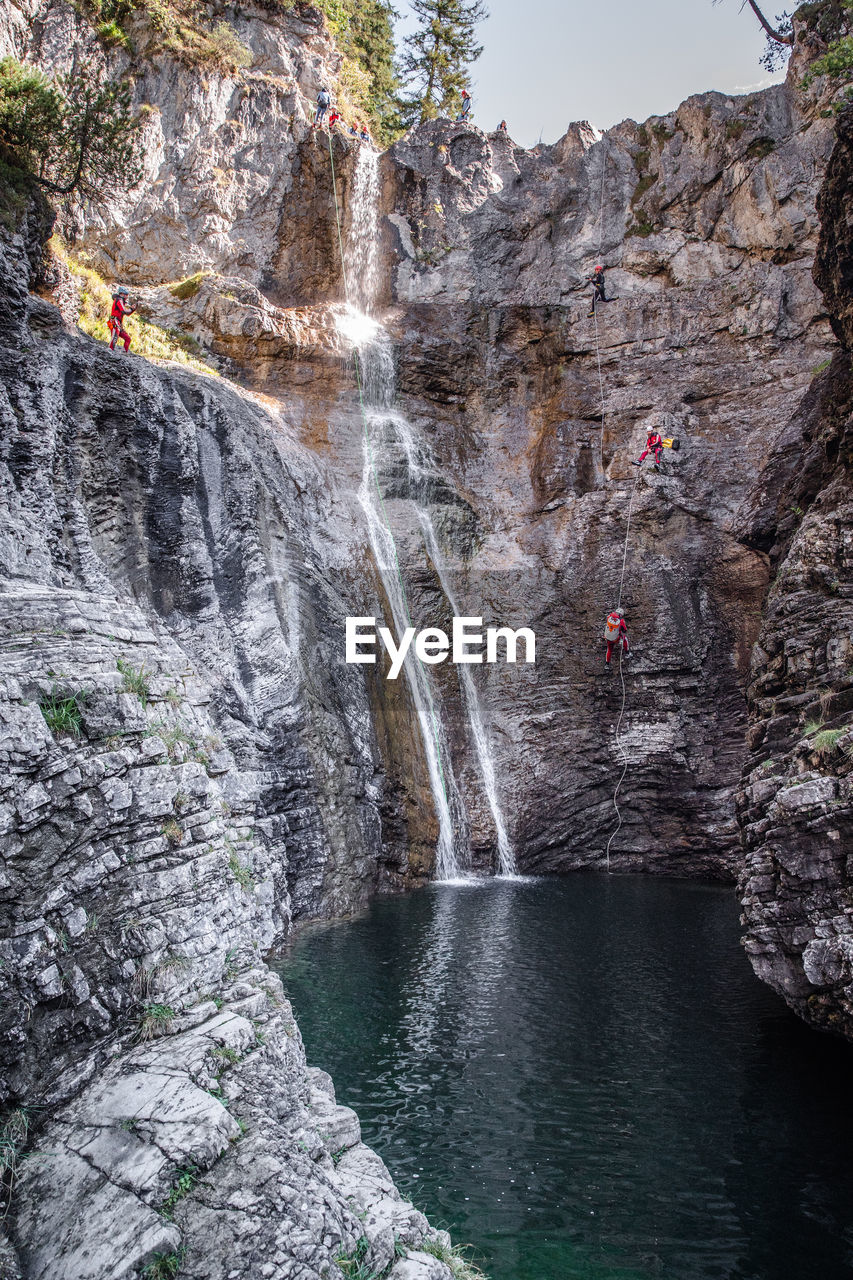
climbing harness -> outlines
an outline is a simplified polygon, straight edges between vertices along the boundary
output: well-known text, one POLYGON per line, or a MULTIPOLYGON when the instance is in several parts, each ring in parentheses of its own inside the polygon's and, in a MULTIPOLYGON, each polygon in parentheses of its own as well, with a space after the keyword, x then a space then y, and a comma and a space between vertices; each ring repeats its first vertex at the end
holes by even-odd
MULTIPOLYGON (((379 481, 368 423, 358 349, 353 346, 353 359, 364 437, 367 449, 369 464, 384 523, 387 529, 393 553, 395 569, 399 583, 407 625, 412 626, 407 593, 398 554, 396 541, 385 505, 379 481)), ((342 236, 340 208, 338 198, 331 133, 328 138, 337 234, 345 296, 350 306, 350 292, 342 236)), ((428 681, 425 681, 425 688, 429 702, 430 716, 439 775, 446 805, 450 808, 446 784, 441 746, 434 703, 428 681)))

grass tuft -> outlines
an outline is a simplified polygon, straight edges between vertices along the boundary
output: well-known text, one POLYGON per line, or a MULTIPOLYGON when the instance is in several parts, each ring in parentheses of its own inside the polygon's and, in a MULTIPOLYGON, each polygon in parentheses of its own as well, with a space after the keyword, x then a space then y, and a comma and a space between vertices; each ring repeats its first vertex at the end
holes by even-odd
POLYGON ((54 684, 50 693, 42 696, 39 702, 41 712, 51 732, 55 734, 68 734, 74 737, 80 737, 82 726, 82 707, 87 695, 85 691, 68 692, 54 684))
POLYGON ((151 1260, 142 1270, 142 1280, 172 1280, 179 1275, 185 1256, 185 1252, 183 1248, 177 1251, 169 1252, 159 1252, 154 1254, 151 1260))
POLYGON ((158 1003, 145 1004, 140 1020, 138 1034, 138 1039, 143 1042, 151 1039, 158 1035, 167 1034, 176 1015, 175 1009, 171 1006, 158 1003))
POLYGON ((436 1240, 428 1240, 419 1245, 420 1250, 429 1254, 444 1263, 450 1270, 454 1280, 477 1280, 484 1275, 480 1270, 464 1256, 464 1246, 454 1246, 448 1247, 436 1240))
POLYGON ((192 1191, 200 1179, 201 1171, 197 1165, 191 1162, 177 1169, 170 1191, 159 1207, 159 1211, 163 1217, 172 1221, 176 1205, 192 1191))
POLYGON ((147 706, 151 695, 149 682, 145 674, 144 664, 138 669, 126 660, 120 657, 117 661, 117 668, 123 677, 123 691, 135 694, 139 699, 143 706, 147 706))
POLYGON ((827 756, 835 752, 839 740, 845 733, 845 729, 824 729, 815 734, 811 743, 812 750, 820 757, 827 756))

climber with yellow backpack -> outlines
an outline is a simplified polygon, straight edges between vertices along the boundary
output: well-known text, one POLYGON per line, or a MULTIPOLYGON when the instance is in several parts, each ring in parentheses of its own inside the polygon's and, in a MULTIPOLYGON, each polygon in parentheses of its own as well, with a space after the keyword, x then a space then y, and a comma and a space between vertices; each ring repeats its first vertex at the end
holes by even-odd
POLYGON ((659 472, 661 460, 662 450, 667 447, 677 453, 680 448, 680 442, 677 438, 663 437, 657 429, 651 429, 648 433, 645 447, 638 460, 632 461, 632 465, 641 467, 647 456, 651 453, 653 457, 653 469, 659 472))

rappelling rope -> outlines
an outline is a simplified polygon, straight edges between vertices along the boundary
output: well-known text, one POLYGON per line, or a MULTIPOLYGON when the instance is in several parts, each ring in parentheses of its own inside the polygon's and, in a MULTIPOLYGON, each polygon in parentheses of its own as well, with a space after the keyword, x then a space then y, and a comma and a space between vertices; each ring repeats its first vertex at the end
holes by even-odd
POLYGON ((606 848, 606 868, 609 874, 610 868, 610 848, 613 840, 620 830, 623 823, 621 812, 618 803, 618 795, 628 767, 628 755, 621 741, 620 734, 621 725, 625 707, 626 695, 624 676, 622 665, 622 658, 623 650, 620 644, 619 659, 619 669, 622 691, 622 698, 620 711, 616 727, 616 743, 622 753, 623 759, 622 771, 614 791, 613 802, 618 821, 615 830, 611 833, 606 848))
MULTIPOLYGON (((606 413, 597 318, 597 308, 595 304, 595 286, 593 288, 592 310, 593 314, 601 411, 601 450, 603 467, 603 450, 606 413)), ((604 185, 607 157, 607 145, 605 142, 601 171, 599 225, 598 248, 598 260, 601 256, 603 240, 603 211, 604 185)))
MULTIPOLYGON (((407 626, 413 626, 408 602, 408 598, 392 527, 387 513, 376 467, 364 396, 360 360, 358 350, 354 345, 353 358, 364 437, 367 449, 369 464, 381 511, 391 544, 396 574, 399 582, 407 626)), ((331 132, 328 139, 336 219, 336 227, 346 302, 351 305, 349 284, 343 243, 340 208, 338 198, 331 132)), ((431 722, 439 776, 445 801, 450 810, 445 778, 442 754, 435 708, 428 680, 424 681, 429 704, 431 722)))
MULTIPOLYGON (((623 767, 614 791, 613 802, 617 817, 617 826, 608 839, 606 850, 606 869, 610 872, 610 847, 624 822, 618 803, 618 795, 627 772, 629 760, 620 735, 626 700, 626 693, 623 666, 624 649, 621 635, 619 641, 619 670, 621 685, 621 704, 615 732, 615 742, 622 755, 623 767)), ((601 409, 601 422, 602 466, 606 411, 596 306, 594 288, 592 305, 601 409)), ((633 504, 639 477, 639 469, 631 490, 619 583, 618 599, 616 609, 620 609, 626 568, 633 504)), ((603 211, 604 191, 607 156, 607 146, 605 142, 601 168, 600 201, 598 224, 598 257, 600 261, 603 242, 603 211)))

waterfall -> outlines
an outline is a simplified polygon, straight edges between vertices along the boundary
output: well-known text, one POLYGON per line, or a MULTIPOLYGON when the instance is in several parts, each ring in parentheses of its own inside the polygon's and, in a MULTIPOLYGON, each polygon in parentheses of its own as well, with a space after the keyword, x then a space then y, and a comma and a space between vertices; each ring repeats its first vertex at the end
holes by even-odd
MULTIPOLYGON (((436 470, 424 444, 417 439, 412 425, 394 409, 396 382, 391 337, 378 322, 367 320, 375 306, 379 285, 379 155, 369 146, 360 147, 350 201, 350 231, 344 257, 348 304, 347 313, 339 318, 339 327, 356 348, 364 418, 363 471, 358 497, 367 518, 370 541, 398 636, 411 624, 402 571, 383 500, 378 473, 396 471, 395 453, 401 452, 406 467, 405 486, 417 515, 426 548, 453 613, 459 615, 427 505, 417 499, 419 483, 436 470)), ((460 872, 457 849, 461 841, 467 844, 465 812, 452 770, 448 748, 429 673, 423 663, 410 656, 404 664, 420 726, 439 829, 436 865, 438 879, 456 879, 460 872)), ((459 669, 469 725, 497 837, 499 873, 513 875, 517 869, 497 794, 494 759, 484 724, 478 692, 469 668, 463 664, 459 669)))
MULTIPOLYGON (((518 874, 514 853, 508 837, 497 793, 494 759, 489 738, 484 725, 479 695, 470 668, 467 664, 460 664, 459 668, 462 687, 468 712, 468 719, 477 755, 486 795, 496 832, 498 853, 498 867, 501 875, 510 876, 518 874)), ((463 616, 452 592, 437 540, 432 520, 427 510, 418 506, 417 510, 424 534, 426 546, 438 576, 443 591, 455 616, 463 616)))
MULTIPOLYGON (((394 629, 399 638, 411 623, 397 548, 388 522, 378 476, 382 464, 389 462, 389 448, 400 442, 395 426, 398 418, 389 407, 393 403, 395 383, 392 350, 387 333, 380 328, 376 340, 359 350, 366 404, 365 412, 362 480, 358 496, 367 518, 370 541, 393 617, 394 629)), ((442 880, 458 878, 460 874, 456 832, 464 828, 464 811, 452 771, 450 757, 429 676, 423 663, 408 657, 404 665, 420 726, 433 798, 439 823, 439 836, 436 857, 436 875, 442 880)))
POLYGON ((357 310, 365 314, 371 314, 375 305, 379 283, 379 155, 370 145, 362 144, 359 149, 350 202, 351 224, 344 256, 344 263, 348 302, 357 310))

